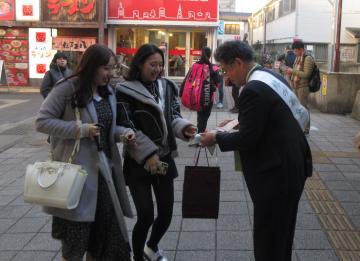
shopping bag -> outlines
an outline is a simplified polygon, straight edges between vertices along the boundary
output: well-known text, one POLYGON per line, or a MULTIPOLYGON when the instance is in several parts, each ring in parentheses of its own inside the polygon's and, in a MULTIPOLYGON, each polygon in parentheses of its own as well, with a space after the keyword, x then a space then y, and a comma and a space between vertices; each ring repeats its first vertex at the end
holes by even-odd
MULTIPOLYGON (((196 166, 185 166, 185 174, 183 188, 182 211, 182 218, 187 218, 217 219, 219 211, 220 189, 220 168, 217 166, 209 166, 209 161, 207 166, 198 166, 198 161, 201 149, 200 147, 195 165, 196 166)), ((207 152, 206 157, 207 159, 207 152)))

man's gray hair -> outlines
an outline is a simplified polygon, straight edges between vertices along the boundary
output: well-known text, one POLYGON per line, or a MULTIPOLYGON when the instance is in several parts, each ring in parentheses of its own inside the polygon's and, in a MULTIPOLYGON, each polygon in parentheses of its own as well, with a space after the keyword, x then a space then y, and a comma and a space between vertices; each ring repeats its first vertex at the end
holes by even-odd
POLYGON ((250 62, 254 61, 254 56, 252 48, 246 43, 241 41, 227 41, 218 47, 216 51, 214 56, 217 61, 221 63, 227 64, 231 64, 236 60, 234 59, 239 58, 243 61, 246 62, 250 62))

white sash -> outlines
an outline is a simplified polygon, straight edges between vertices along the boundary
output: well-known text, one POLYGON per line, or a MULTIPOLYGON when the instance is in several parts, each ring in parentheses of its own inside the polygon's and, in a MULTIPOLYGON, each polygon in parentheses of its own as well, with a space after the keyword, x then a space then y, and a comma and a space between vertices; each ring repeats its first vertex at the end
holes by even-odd
POLYGON ((284 83, 268 72, 257 70, 252 73, 247 81, 249 82, 253 80, 257 80, 262 82, 273 89, 283 100, 287 104, 291 111, 293 115, 299 124, 303 132, 309 120, 309 112, 305 107, 301 105, 297 97, 284 83))

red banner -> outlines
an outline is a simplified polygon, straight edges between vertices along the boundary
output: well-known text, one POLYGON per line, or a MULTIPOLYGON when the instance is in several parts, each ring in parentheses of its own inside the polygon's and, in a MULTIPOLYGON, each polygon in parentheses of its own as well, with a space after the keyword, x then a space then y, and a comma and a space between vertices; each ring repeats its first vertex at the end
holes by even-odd
POLYGON ((149 1, 135 0, 108 0, 108 20, 136 20, 169 21, 192 22, 217 22, 218 10, 218 0, 153 0, 149 1))
POLYGON ((15 16, 15 7, 14 0, 2 0, 4 1, 0 1, 0 20, 14 20, 15 16))

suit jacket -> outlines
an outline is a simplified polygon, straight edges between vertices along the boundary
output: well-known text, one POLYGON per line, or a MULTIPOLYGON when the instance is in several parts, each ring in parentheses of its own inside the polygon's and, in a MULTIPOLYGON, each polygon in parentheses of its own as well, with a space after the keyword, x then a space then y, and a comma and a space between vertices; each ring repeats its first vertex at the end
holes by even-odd
MULTIPOLYGON (((37 116, 36 123, 36 130, 51 135, 51 145, 54 160, 63 161, 67 161, 72 151, 78 131, 78 123, 76 122, 74 109, 71 106, 70 100, 74 92, 75 88, 73 80, 68 80, 59 84, 58 87, 53 89, 44 101, 37 116)), ((74 158, 73 163, 81 165, 87 171, 88 176, 83 189, 79 204, 76 209, 68 210, 44 207, 46 213, 66 219, 75 221, 88 222, 94 221, 96 211, 99 169, 98 165, 99 159, 96 144, 91 138, 82 138, 80 141, 80 149, 74 158)), ((125 187, 125 183, 122 171, 122 165, 120 155, 116 143, 120 141, 120 135, 129 129, 116 125, 116 100, 114 92, 109 86, 110 94, 108 99, 112 109, 113 118, 112 125, 109 136, 109 141, 111 148, 111 156, 113 171, 113 177, 122 209, 125 216, 132 217, 132 213, 125 187)), ((98 122, 96 110, 92 101, 84 108, 80 108, 80 116, 82 123, 94 123, 98 122)), ((123 236, 127 239, 127 234, 123 236)))
MULTIPOLYGON (((311 152, 304 134, 289 108, 279 95, 263 82, 257 81, 250 81, 244 87, 239 97, 239 112, 238 119, 240 127, 239 131, 232 133, 217 133, 216 139, 221 151, 228 151, 237 150, 240 152, 243 171, 249 190, 251 196, 254 201, 259 200, 265 200, 275 191, 284 195, 288 195, 292 193, 301 193, 303 188, 303 180, 312 174, 312 161, 311 152)), ((283 82, 288 85, 285 79, 263 68, 258 68, 274 75, 283 82)))

